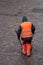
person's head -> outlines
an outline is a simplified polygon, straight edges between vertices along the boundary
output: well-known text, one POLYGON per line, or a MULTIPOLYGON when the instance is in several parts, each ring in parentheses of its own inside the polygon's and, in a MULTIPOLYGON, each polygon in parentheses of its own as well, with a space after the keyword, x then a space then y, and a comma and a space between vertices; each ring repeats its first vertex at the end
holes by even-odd
POLYGON ((24 22, 28 21, 27 17, 25 16, 22 17, 22 22, 24 22))

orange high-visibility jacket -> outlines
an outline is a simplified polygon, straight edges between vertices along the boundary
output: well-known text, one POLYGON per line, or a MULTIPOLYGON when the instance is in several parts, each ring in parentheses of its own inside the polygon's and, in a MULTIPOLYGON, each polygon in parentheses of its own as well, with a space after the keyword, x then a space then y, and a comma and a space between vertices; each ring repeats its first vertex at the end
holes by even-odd
POLYGON ((32 37, 32 23, 30 22, 24 22, 22 23, 21 24, 22 32, 21 33, 21 37, 24 38, 32 37))

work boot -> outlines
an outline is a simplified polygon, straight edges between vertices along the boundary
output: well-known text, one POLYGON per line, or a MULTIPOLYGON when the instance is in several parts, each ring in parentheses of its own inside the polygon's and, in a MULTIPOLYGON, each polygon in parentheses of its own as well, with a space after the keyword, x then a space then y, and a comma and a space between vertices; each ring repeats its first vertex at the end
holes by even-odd
POLYGON ((27 51, 27 56, 30 57, 31 56, 31 52, 29 51, 27 51))
POLYGON ((20 52, 24 55, 26 55, 26 53, 20 52))

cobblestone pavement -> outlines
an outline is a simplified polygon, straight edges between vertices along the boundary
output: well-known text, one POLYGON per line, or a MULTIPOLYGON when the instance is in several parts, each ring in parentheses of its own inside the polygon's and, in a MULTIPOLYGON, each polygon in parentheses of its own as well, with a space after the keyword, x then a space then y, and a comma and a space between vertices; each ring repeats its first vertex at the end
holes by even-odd
POLYGON ((43 65, 43 0, 0 0, 0 65, 43 65), (36 31, 34 36, 33 39, 33 44, 32 42, 33 46, 32 55, 29 59, 26 55, 26 57, 22 55, 21 56, 21 51, 19 41, 17 39, 16 34, 14 30, 18 28, 19 24, 21 23, 22 17, 23 15, 27 16, 28 20, 31 21, 32 21, 32 22, 35 26, 36 27, 36 31))

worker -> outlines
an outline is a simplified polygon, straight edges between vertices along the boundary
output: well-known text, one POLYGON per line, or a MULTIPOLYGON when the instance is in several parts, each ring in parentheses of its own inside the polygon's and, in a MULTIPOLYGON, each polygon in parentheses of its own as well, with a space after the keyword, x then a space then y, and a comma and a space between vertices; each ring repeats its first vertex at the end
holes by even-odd
POLYGON ((26 16, 23 16, 22 18, 22 22, 18 28, 17 33, 19 34, 17 36, 20 41, 20 37, 21 37, 22 45, 22 53, 23 55, 27 55, 29 58, 31 56, 32 44, 32 40, 35 30, 35 26, 31 23, 33 22, 29 22, 26 16))

